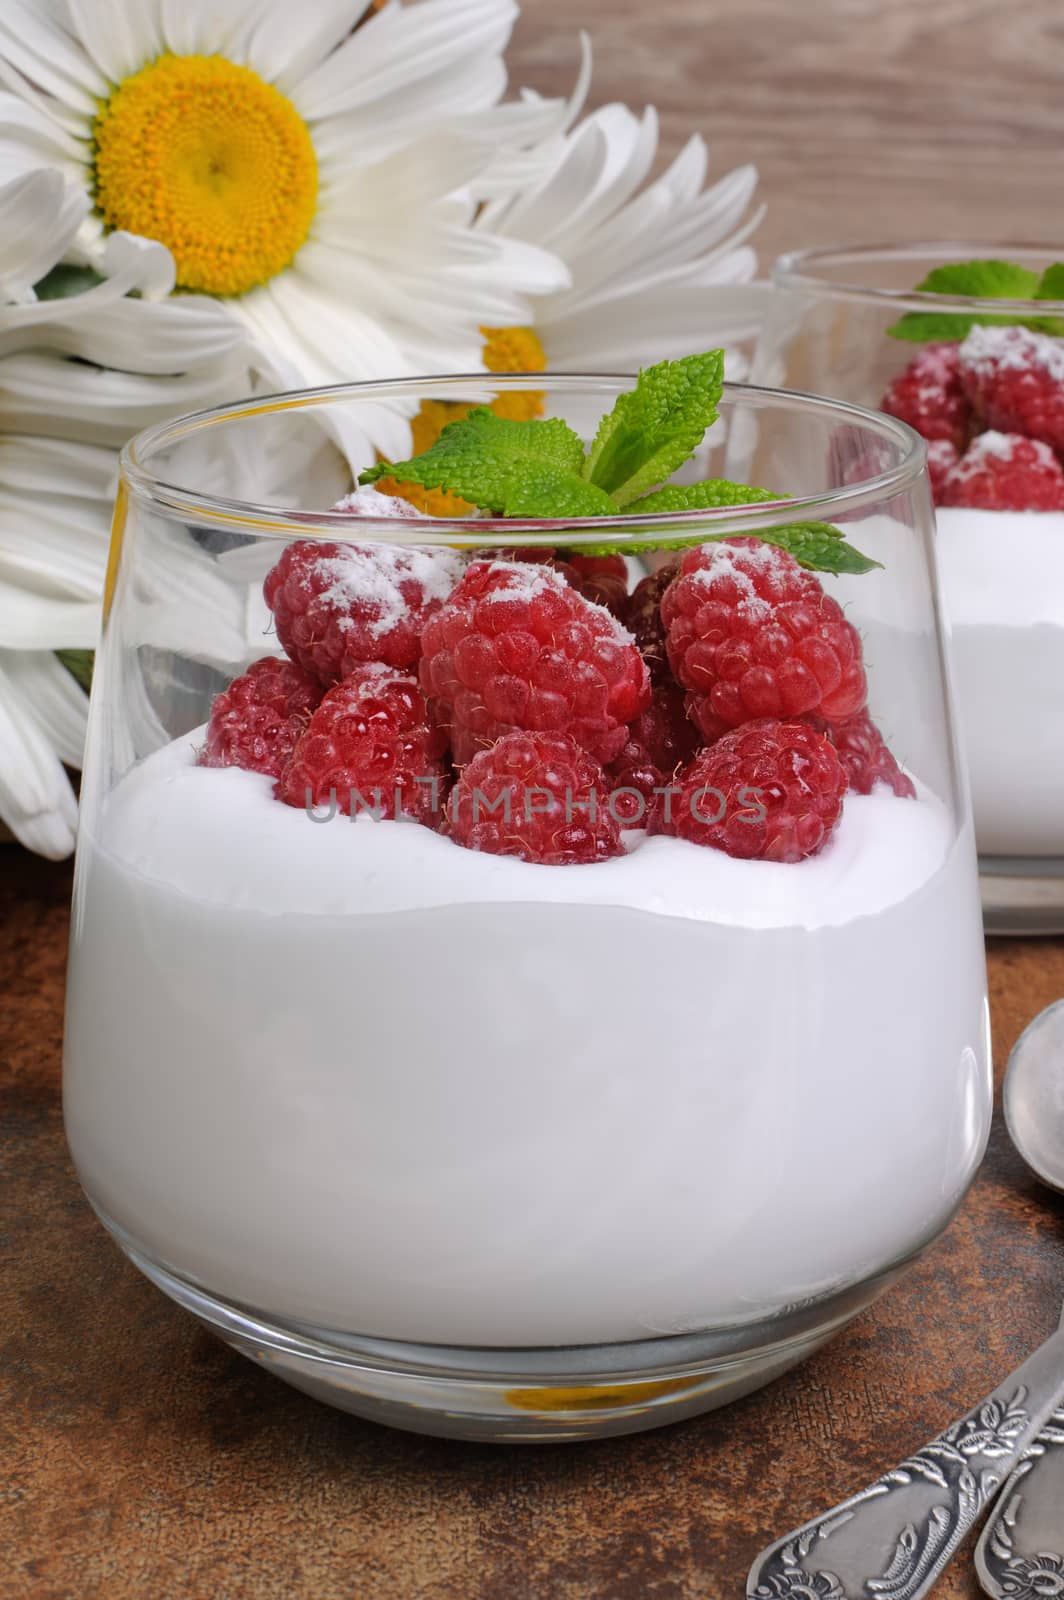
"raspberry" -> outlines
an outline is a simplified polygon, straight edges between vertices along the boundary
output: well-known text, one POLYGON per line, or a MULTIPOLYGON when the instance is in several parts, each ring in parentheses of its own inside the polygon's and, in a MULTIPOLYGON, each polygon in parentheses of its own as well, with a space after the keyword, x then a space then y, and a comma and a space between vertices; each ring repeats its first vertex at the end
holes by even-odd
POLYGON ((454 551, 378 544, 351 545, 302 541, 288 545, 264 582, 264 596, 274 616, 279 639, 291 658, 326 685, 346 677, 359 663, 377 660, 393 667, 412 667, 419 658, 421 628, 448 596, 462 572, 461 558, 454 551))
POLYGON ((859 635, 814 575, 802 569, 789 553, 751 538, 740 538, 690 549, 682 558, 680 572, 663 597, 660 611, 666 627, 668 659, 678 681, 689 690, 688 713, 708 741, 738 725, 763 718, 792 718, 816 711, 834 722, 852 716, 864 706, 867 691, 859 635))
POLYGON ((678 561, 671 562, 640 580, 629 597, 622 619, 634 638, 646 662, 652 678, 655 682, 671 678, 666 651, 666 629, 661 617, 661 599, 678 571, 678 561))
POLYGON ((693 756, 699 744, 697 731, 687 715, 683 690, 669 678, 653 685, 651 705, 630 724, 628 741, 609 771, 615 799, 615 808, 627 824, 640 825, 656 789, 667 783, 679 768, 693 756), (634 794, 618 795, 620 789, 635 790, 634 794))
POLYGON ((239 767, 278 778, 323 694, 320 683, 295 664, 276 657, 261 658, 213 699, 205 744, 198 763, 207 767, 239 767))
POLYGON ((832 744, 807 723, 762 719, 731 732, 694 758, 667 795, 660 797, 651 819, 651 832, 666 833, 746 859, 797 862, 822 850, 839 822, 848 776, 832 744))
POLYGON ((619 754, 627 739, 627 725, 650 702, 648 672, 630 636, 608 612, 581 597, 549 566, 480 560, 472 561, 449 601, 425 624, 421 684, 441 725, 450 730, 454 760, 461 764, 505 734, 516 730, 570 734, 580 746, 606 765, 619 754))
POLYGON ((914 798, 916 791, 911 779, 902 771, 879 730, 865 710, 846 721, 834 724, 815 717, 809 719, 812 726, 833 744, 847 773, 851 792, 868 795, 876 784, 886 784, 897 796, 914 798))
POLYGON ((958 450, 963 449, 970 431, 970 405, 959 371, 958 346, 954 343, 936 343, 925 346, 891 383, 881 401, 881 409, 907 423, 928 440, 950 440, 958 450))
POLYGON ((942 507, 959 506, 992 510, 1046 511, 1064 509, 1064 470, 1048 444, 1017 435, 989 431, 976 437, 965 454, 947 475, 936 502, 942 507))
POLYGON ((572 552, 564 557, 562 568, 564 575, 573 587, 587 599, 606 608, 618 616, 622 616, 628 597, 628 571, 626 562, 620 554, 600 556, 585 556, 572 552))
POLYGON ((328 805, 334 793, 336 809, 346 815, 365 809, 393 819, 398 813, 435 825, 440 812, 445 740, 429 723, 425 702, 414 675, 377 663, 358 665, 350 675, 327 692, 298 741, 278 784, 278 798, 295 807, 328 805))
POLYGON ((960 376, 983 428, 1022 435, 1045 443, 1057 451, 1064 451, 1064 341, 1018 326, 974 326, 960 347, 960 376))
POLYGON ((605 776, 601 767, 567 734, 516 731, 504 735, 491 748, 480 751, 464 769, 449 800, 447 831, 456 842, 471 849, 552 865, 596 862, 623 854, 618 821, 611 814, 605 776))
POLYGON ((553 548, 542 546, 526 546, 500 552, 500 558, 521 563, 546 565, 561 573, 567 582, 587 599, 621 616, 628 597, 628 570, 623 557, 617 554, 602 556, 581 556, 577 553, 558 553, 553 548))
POLYGON ((953 443, 947 440, 935 440, 927 443, 928 471, 932 496, 936 503, 940 503, 948 474, 960 459, 957 449, 953 443))

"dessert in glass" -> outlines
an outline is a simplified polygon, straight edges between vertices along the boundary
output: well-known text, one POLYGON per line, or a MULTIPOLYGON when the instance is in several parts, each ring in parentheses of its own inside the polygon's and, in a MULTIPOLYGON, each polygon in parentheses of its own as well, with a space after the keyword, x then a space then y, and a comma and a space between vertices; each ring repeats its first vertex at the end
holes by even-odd
POLYGON ((944 600, 951 630, 952 665, 972 793, 987 931, 1005 933, 1064 932, 1064 274, 1051 247, 951 243, 898 247, 836 248, 795 253, 778 260, 773 275, 779 292, 755 362, 755 377, 878 407, 912 424, 927 440, 944 600))
POLYGON ((632 379, 537 375, 544 421, 497 424, 491 406, 530 385, 527 377, 432 378, 294 394, 213 411, 148 430, 125 451, 84 781, 67 1023, 64 1103, 69 1142, 87 1195, 119 1245, 151 1280, 235 1347, 310 1394, 365 1416, 430 1433, 504 1440, 576 1438, 642 1429, 709 1409, 759 1386, 807 1355, 862 1309, 945 1227, 979 1163, 991 1115, 985 984, 972 827, 943 656, 924 450, 905 424, 825 399, 726 385, 708 438, 694 383, 651 368, 626 411, 632 379), (456 418, 425 455, 402 461, 407 418, 430 402, 456 418), (386 461, 370 445, 387 425, 397 441, 386 461))

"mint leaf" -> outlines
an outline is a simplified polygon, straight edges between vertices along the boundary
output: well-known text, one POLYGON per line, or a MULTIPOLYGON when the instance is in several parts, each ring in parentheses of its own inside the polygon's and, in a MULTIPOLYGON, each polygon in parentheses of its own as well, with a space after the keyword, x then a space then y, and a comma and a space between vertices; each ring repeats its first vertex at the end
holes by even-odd
POLYGON ((770 491, 740 484, 724 479, 715 479, 689 485, 669 485, 640 498, 627 508, 630 515, 638 512, 653 513, 700 509, 711 509, 789 498, 770 491))
POLYGON ((865 556, 845 540, 839 529, 830 524, 813 522, 793 524, 769 530, 759 530, 755 536, 764 541, 789 551, 802 567, 812 570, 840 574, 864 574, 876 568, 881 568, 883 564, 865 556))
POLYGON ((1045 270, 1034 294, 1034 298, 1040 300, 1049 300, 1064 301, 1064 263, 1054 263, 1045 270))
POLYGON ((98 286, 105 280, 90 267, 59 263, 41 280, 35 285, 35 292, 39 301, 50 301, 74 296, 98 286))
POLYGON ((60 661, 87 693, 91 687, 94 661, 94 652, 86 649, 61 649, 54 652, 60 661))
POLYGON ((1038 275, 1030 269, 1016 264, 997 260, 974 260, 965 263, 947 264, 934 268, 917 286, 917 291, 954 296, 988 299, 996 298, 1025 300, 1033 298, 1038 284, 1038 275))
POLYGON ((580 476, 585 454, 579 436, 561 419, 518 421, 499 418, 486 407, 476 407, 468 415, 447 425, 427 451, 407 462, 378 464, 360 473, 359 482, 366 485, 388 475, 432 489, 445 489, 484 510, 505 516, 554 519, 615 514, 617 507, 609 495, 580 476))
MULTIPOLYGON (((865 556, 845 540, 840 530, 831 524, 809 522, 788 524, 773 529, 759 530, 752 536, 789 551, 804 568, 833 573, 862 574, 882 565, 865 556)), ((702 509, 711 509, 782 500, 788 498, 770 491, 720 479, 689 485, 669 485, 640 499, 628 508, 629 512, 663 513, 702 509)), ((580 553, 589 555, 634 554, 644 550, 677 550, 734 536, 730 534, 712 535, 703 530, 672 540, 660 534, 650 540, 579 547, 580 553)))
MULTIPOLYGON (((965 263, 945 264, 932 270, 916 288, 916 292, 985 299, 1031 300, 1038 298, 1055 298, 1064 288, 1064 281, 1057 280, 1057 290, 1041 294, 1042 284, 1055 269, 1051 267, 1040 281, 1036 273, 1018 264, 993 260, 977 260, 965 263)), ((930 310, 907 313, 886 331, 892 337, 913 342, 960 341, 976 325, 1018 325, 1016 316, 985 313, 955 313, 930 310)), ((1057 318, 1021 318, 1019 324, 1040 331, 1054 333, 1064 331, 1064 322, 1057 318)))
POLYGON ((723 383, 723 351, 716 350, 674 361, 665 361, 641 371, 635 389, 619 396, 612 411, 602 419, 583 471, 587 481, 610 494, 618 507, 623 507, 653 486, 662 483, 689 458, 716 417, 723 383))

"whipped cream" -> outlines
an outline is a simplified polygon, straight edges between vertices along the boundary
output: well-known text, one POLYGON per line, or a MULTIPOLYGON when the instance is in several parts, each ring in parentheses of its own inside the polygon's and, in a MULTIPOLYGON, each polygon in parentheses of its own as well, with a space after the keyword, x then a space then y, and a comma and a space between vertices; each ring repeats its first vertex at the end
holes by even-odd
POLYGON ((945 604, 952 626, 952 657, 959 710, 970 774, 977 840, 981 855, 1064 857, 1064 513, 940 508, 937 512, 939 558, 945 604))
POLYGON ((626 857, 585 867, 545 867, 469 852, 413 824, 339 819, 319 824, 274 800, 255 774, 193 767, 194 737, 161 750, 128 775, 83 829, 67 1030, 65 1104, 70 1145, 89 1196, 154 1259, 209 1291, 277 1321, 424 1343, 527 1346, 608 1342, 752 1321, 863 1278, 903 1258, 940 1228, 962 1194, 983 1148, 990 1108, 981 940, 970 837, 954 837, 946 809, 934 798, 850 797, 831 849, 800 866, 740 862, 681 840, 632 838, 626 857))

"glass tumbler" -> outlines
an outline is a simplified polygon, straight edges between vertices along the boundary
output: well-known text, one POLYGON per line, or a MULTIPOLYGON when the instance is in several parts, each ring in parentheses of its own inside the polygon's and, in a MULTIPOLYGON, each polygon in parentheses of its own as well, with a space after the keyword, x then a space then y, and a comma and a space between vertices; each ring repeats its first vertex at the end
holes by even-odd
MULTIPOLYGON (((952 503, 972 496, 953 493, 942 481, 937 495, 938 552, 962 735, 970 775, 986 929, 992 933, 1038 934, 1064 931, 1064 510, 1004 510, 952 503)), ((1064 304, 1030 300, 1006 301, 913 292, 933 268, 975 260, 1009 261, 1039 274, 1064 251, 1046 246, 945 242, 904 246, 835 247, 799 252, 779 258, 772 275, 778 291, 756 354, 754 375, 759 382, 781 382, 874 407, 881 405, 888 387, 925 346, 887 334, 905 314, 964 317, 989 316, 1004 324, 1064 318, 1064 304)), ((931 445, 943 477, 971 432, 994 424, 990 447, 1001 430, 1002 413, 982 418, 976 409, 959 421, 960 438, 931 445)), ((993 344, 1002 329, 977 328, 973 340, 993 344)), ((1064 409, 1064 354, 1055 364, 1064 409)), ((961 349, 978 361, 981 348, 967 340, 961 349)), ((946 432, 949 426, 937 422, 928 431, 946 432)))
MULTIPOLYGON (((426 1433, 504 1440, 575 1438, 644 1429, 717 1406, 779 1375, 863 1309, 946 1225, 979 1163, 991 1115, 985 983, 972 829, 943 653, 924 447, 903 424, 831 400, 732 386, 688 476, 737 475, 794 497, 787 504, 562 522, 403 516, 335 510, 386 429, 402 450, 414 410, 507 396, 530 379, 479 376, 361 385, 250 402, 149 429, 125 450, 92 706, 76 877, 65 1059, 67 1136, 88 1198, 122 1250, 155 1284, 233 1346, 297 1387, 355 1413, 426 1433), (825 848, 800 860, 750 859, 659 826, 664 793, 697 811, 679 758, 645 806, 628 747, 637 729, 595 699, 576 734, 538 730, 521 697, 546 676, 565 702, 586 655, 619 681, 632 669, 683 718, 687 748, 721 752, 693 725, 663 655, 650 674, 623 620, 648 566, 670 568, 637 596, 646 655, 682 563, 710 561, 732 601, 775 559, 762 535, 799 522, 832 523, 882 564, 861 575, 810 577, 812 601, 857 626, 887 781, 871 781, 866 732, 832 733, 857 773, 825 848), (558 789, 498 826, 499 788, 480 772, 546 734, 561 740, 575 816, 558 818, 558 789), (329 766, 319 711, 350 694, 377 765, 324 798, 309 779, 329 766), (507 854, 510 826, 544 837, 558 819, 561 858, 507 854), (268 738, 290 739, 282 770, 252 769, 268 738), (597 854, 573 861, 561 847, 587 835, 593 790, 597 854), (271 722, 247 687, 259 674, 282 696, 271 722), (489 838, 467 828, 474 776, 485 800, 489 838)), ((626 380, 544 375, 543 404, 589 439, 626 380)), ((773 779, 750 771, 754 820, 778 802, 773 779)), ((720 820, 708 782, 696 796, 699 820, 720 820)))

